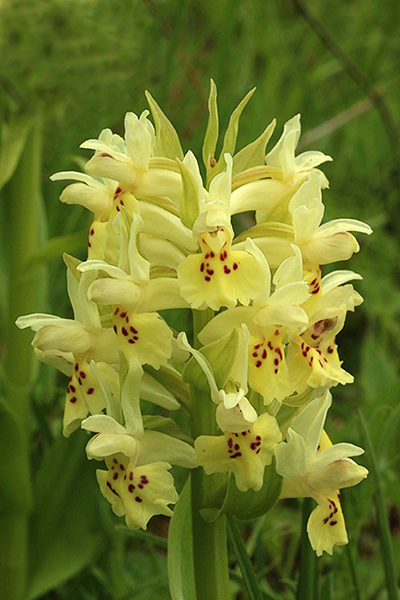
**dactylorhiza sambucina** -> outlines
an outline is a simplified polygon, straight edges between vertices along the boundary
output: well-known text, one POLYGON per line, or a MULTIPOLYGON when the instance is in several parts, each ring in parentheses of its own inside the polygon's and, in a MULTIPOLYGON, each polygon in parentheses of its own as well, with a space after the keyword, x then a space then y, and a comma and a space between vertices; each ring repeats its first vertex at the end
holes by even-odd
POLYGON ((100 489, 116 514, 125 517, 128 527, 145 529, 152 515, 170 515, 179 497, 170 467, 203 468, 207 476, 220 475, 219 499, 222 511, 227 489, 266 494, 266 471, 277 489, 271 505, 281 497, 311 497, 318 503, 307 524, 310 542, 317 554, 331 553, 334 545, 348 543, 339 489, 360 483, 368 471, 350 459, 364 451, 348 442, 332 445, 324 427, 334 385, 352 383, 353 377, 342 366, 335 340, 348 315, 363 300, 349 281, 362 278, 349 270, 322 273, 325 265, 349 259, 360 248, 352 232, 371 234, 370 226, 353 219, 340 219, 323 223, 322 192, 329 184, 319 166, 332 158, 314 150, 295 155, 300 133, 300 116, 288 120, 276 145, 265 153, 276 122, 271 123, 259 138, 235 154, 238 121, 249 94, 232 115, 218 161, 214 154, 217 141, 216 90, 212 82, 209 104, 210 112, 203 148, 204 178, 194 153, 183 153, 177 133, 151 96, 147 95, 155 126, 149 119, 149 112, 125 115, 125 137, 104 129, 97 139, 84 142, 81 147, 95 151, 82 173, 69 171, 55 174, 52 180, 72 180, 60 196, 63 202, 82 205, 94 214, 89 230, 87 260, 83 262, 65 255, 69 294, 74 312, 74 320, 43 314, 21 316, 16 323, 21 328, 31 327, 36 333, 32 343, 39 359, 54 366, 70 377, 65 400, 64 433, 67 437, 80 427, 95 434, 87 444, 87 458, 105 462, 105 468, 97 471, 100 489), (213 424, 194 439, 166 415, 166 411, 191 411, 198 398, 191 390, 201 388, 204 410, 211 411, 213 424), (176 333, 167 322, 169 309, 191 309, 200 323, 190 344, 186 332, 176 333), (255 210, 256 224, 235 236, 232 215, 255 210), (160 406, 158 418, 142 413, 142 399, 160 406))

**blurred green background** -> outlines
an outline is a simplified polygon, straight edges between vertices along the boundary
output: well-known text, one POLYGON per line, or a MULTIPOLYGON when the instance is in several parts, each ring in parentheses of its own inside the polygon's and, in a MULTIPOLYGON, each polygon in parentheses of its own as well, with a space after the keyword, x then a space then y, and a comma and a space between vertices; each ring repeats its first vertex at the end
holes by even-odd
MULTIPOLYGON (((400 250, 400 118, 400 3, 395 1, 349 0, 339 3, 326 0, 214 0, 0 0, 0 112, 4 161, 6 130, 25 122, 42 123, 41 190, 43 213, 40 244, 60 236, 70 236, 59 244, 49 244, 32 268, 44 266, 38 310, 71 317, 61 253, 65 250, 85 259, 84 234, 92 216, 82 208, 64 206, 57 200, 64 184, 49 182, 51 173, 80 168, 89 155, 78 148, 82 141, 97 136, 105 126, 123 135, 123 116, 129 110, 139 114, 146 106, 143 90, 149 90, 178 130, 185 153, 190 147, 199 157, 205 129, 210 77, 217 82, 222 129, 226 126, 229 114, 250 88, 258 88, 241 119, 237 149, 255 139, 275 116, 278 123, 270 148, 280 135, 285 121, 301 112, 303 135, 298 150, 319 149, 335 159, 323 166, 331 187, 324 192, 325 220, 347 216, 365 221, 375 229, 372 238, 359 237, 362 252, 349 263, 335 266, 360 272, 364 279, 356 285, 366 302, 350 315, 338 341, 344 367, 355 376, 355 385, 335 388, 327 429, 334 442, 345 441, 363 445, 355 407, 362 408, 372 434, 398 568, 400 561, 399 410, 400 304, 399 258, 400 250)), ((76 436, 74 466, 62 478, 76 478, 77 496, 89 495, 93 502, 79 518, 79 498, 59 500, 67 507, 60 522, 33 524, 33 546, 38 543, 38 563, 52 562, 42 549, 47 545, 49 554, 57 551, 56 539, 69 520, 75 520, 71 545, 82 549, 82 560, 64 559, 70 565, 57 583, 50 578, 43 599, 168 599, 165 552, 148 539, 140 540, 114 530, 115 521, 95 486, 92 464, 81 463, 85 438, 76 436), (90 523, 89 543, 81 541, 83 522, 90 523)), ((373 499, 376 488, 372 477, 342 495, 351 549, 339 548, 318 561, 321 597, 385 600, 387 595, 373 499)), ((253 553, 254 566, 264 578, 265 598, 294 598, 298 571, 301 512, 298 502, 283 502, 272 510, 262 522, 245 524, 242 531, 253 553)), ((52 369, 41 367, 29 381, 33 398, 32 465, 35 473, 55 441, 60 445, 59 456, 71 457, 71 447, 59 439, 66 379, 52 369)), ((6 283, 13 277, 7 243, 1 245, 0 272, 3 282, 0 293, 1 356, 5 353, 9 312, 6 283)), ((2 193, 0 239, 6 240, 11 194, 6 186, 2 193)), ((43 496, 46 505, 65 465, 60 458, 47 480, 49 497, 43 496)), ((152 521, 151 532, 164 536, 167 525, 162 518, 152 521)), ((245 600, 248 596, 238 582, 234 597, 245 600)), ((370 466, 368 455, 358 461, 370 466)))

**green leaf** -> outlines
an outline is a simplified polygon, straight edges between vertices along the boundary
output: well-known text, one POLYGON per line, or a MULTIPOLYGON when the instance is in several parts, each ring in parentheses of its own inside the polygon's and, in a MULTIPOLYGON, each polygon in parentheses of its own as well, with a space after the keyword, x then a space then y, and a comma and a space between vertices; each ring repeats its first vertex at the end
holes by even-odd
POLYGON ((199 207, 198 186, 191 172, 181 160, 177 159, 178 164, 182 178, 183 189, 180 204, 180 217, 183 224, 191 230, 199 214, 199 207))
POLYGON ((243 577, 249 596, 249 600, 262 600, 261 592, 258 584, 258 580, 254 572, 249 555, 234 517, 230 516, 227 521, 229 537, 235 552, 243 577))
POLYGON ((210 83, 210 91, 208 103, 209 115, 202 151, 203 161, 207 171, 207 180, 211 169, 210 158, 215 158, 215 153, 219 132, 219 122, 217 102, 217 89, 214 81, 211 78, 210 83))
POLYGON ((7 405, 4 399, 0 397, 0 452, 3 459, 0 474, 0 509, 2 512, 13 511, 22 511, 26 512, 30 508, 31 502, 31 495, 29 465, 26 456, 26 440, 20 424, 10 408, 7 405))
MULTIPOLYGON (((86 229, 74 234, 59 236, 53 238, 47 241, 34 252, 26 266, 25 270, 28 274, 36 271, 51 261, 59 258, 66 250, 69 252, 74 252, 83 249, 87 246, 87 233, 86 229)), ((77 265, 82 261, 75 259, 77 265)), ((75 269, 74 275, 79 276, 75 269)))
POLYGON ((148 91, 146 91, 145 94, 150 107, 155 124, 156 130, 156 153, 157 155, 175 160, 176 158, 183 159, 183 152, 178 135, 172 124, 148 91))
POLYGON ((276 125, 276 120, 274 119, 267 127, 261 135, 253 142, 247 145, 234 156, 233 161, 233 176, 234 176, 243 171, 253 167, 265 164, 265 158, 266 146, 273 132, 276 125))
POLYGON ((33 600, 77 574, 91 561, 101 545, 102 536, 99 525, 98 500, 100 496, 95 476, 95 465, 86 459, 84 448, 87 441, 87 434, 78 430, 71 439, 59 438, 45 457, 34 482, 35 496, 35 511, 32 517, 30 550, 31 570, 27 600, 33 600))
POLYGON ((399 600, 399 595, 398 580, 396 572, 396 563, 389 524, 380 471, 368 427, 360 409, 358 411, 360 430, 365 445, 375 489, 374 497, 375 501, 380 542, 382 560, 385 573, 387 596, 388 600, 399 600))
POLYGON ((193 555, 192 525, 191 508, 191 496, 190 477, 186 483, 180 495, 179 500, 175 506, 173 516, 170 523, 168 539, 168 570, 171 596, 172 600, 196 600, 193 555))
POLYGON ((282 483, 282 478, 276 473, 275 464, 274 458, 272 464, 265 468, 263 486, 257 493, 252 488, 246 492, 241 492, 237 487, 232 473, 229 478, 227 490, 223 505, 220 509, 210 508, 205 508, 200 511, 203 518, 208 522, 212 522, 222 513, 246 520, 261 516, 270 510, 276 503, 280 495, 282 483))
POLYGON ((209 167, 207 170, 207 186, 215 176, 221 172, 222 172, 226 165, 225 163, 224 154, 228 153, 233 156, 235 151, 239 122, 240 117, 246 105, 254 93, 256 88, 253 88, 243 99, 232 113, 224 138, 223 146, 217 164, 213 167, 209 167))
MULTIPOLYGON (((208 360, 211 365, 218 389, 222 389, 227 383, 238 348, 239 338, 239 334, 235 328, 234 330, 217 341, 201 348, 200 351, 208 360)), ((202 391, 209 391, 209 385, 206 377, 196 360, 192 357, 185 366, 182 375, 182 380, 187 383, 191 383, 198 389, 202 391)))
POLYGON ((0 189, 7 183, 12 176, 16 168, 25 145, 26 139, 34 120, 34 116, 20 115, 14 115, 7 121, 3 121, 1 126, 0 149, 0 189))

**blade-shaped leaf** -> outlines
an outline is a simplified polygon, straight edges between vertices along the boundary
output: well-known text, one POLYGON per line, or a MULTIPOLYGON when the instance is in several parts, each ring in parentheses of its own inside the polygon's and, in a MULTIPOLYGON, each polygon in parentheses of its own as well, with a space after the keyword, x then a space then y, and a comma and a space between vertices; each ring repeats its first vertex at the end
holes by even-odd
POLYGON ((168 539, 168 570, 171 596, 172 600, 196 600, 193 557, 192 525, 191 510, 191 498, 190 477, 186 483, 180 495, 179 501, 175 506, 173 516, 170 523, 168 539))
POLYGON ((45 457, 34 482, 35 496, 35 511, 32 516, 30 549, 31 569, 28 600, 33 600, 75 575, 91 561, 100 546, 101 537, 97 500, 100 496, 95 477, 95 465, 88 461, 85 455, 84 448, 87 438, 85 432, 76 432, 72 438, 59 438, 45 457))

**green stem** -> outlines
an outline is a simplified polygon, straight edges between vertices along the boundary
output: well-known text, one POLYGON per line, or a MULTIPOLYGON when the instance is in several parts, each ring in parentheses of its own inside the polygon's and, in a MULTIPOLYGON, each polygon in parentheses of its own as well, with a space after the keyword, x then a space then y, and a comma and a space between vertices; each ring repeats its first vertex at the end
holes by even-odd
MULTIPOLYGON (((19 432, 18 453, 20 462, 18 487, 20 492, 16 501, 4 506, 0 516, 0 545, 5 551, 5 555, 0 561, 0 597, 10 600, 21 600, 26 597, 26 590, 28 578, 28 526, 31 507, 31 484, 29 474, 29 440, 31 425, 31 404, 30 389, 34 376, 36 360, 30 344, 32 335, 30 331, 19 331, 14 324, 18 316, 39 310, 38 302, 41 289, 37 274, 33 275, 26 269, 26 265, 37 248, 39 242, 40 222, 40 196, 42 120, 39 114, 34 120, 15 172, 2 191, 2 195, 5 201, 5 213, 7 224, 5 235, 5 246, 8 268, 8 310, 6 326, 6 348, 2 367, 5 399, 19 432)), ((9 448, 7 453, 14 454, 16 448, 9 448)))
POLYGON ((303 500, 302 517, 301 553, 300 571, 297 591, 296 600, 317 600, 317 561, 316 556, 310 545, 307 533, 307 522, 311 512, 314 508, 312 499, 307 498, 303 500))
MULTIPOLYGON (((196 595, 198 600, 213 598, 220 600, 230 600, 227 542, 225 515, 220 515, 212 524, 204 521, 200 514, 200 510, 207 506, 207 500, 214 495, 215 491, 212 477, 206 477, 204 469, 200 467, 193 470, 191 476, 191 497, 192 517, 193 551, 196 595)), ((199 435, 216 434, 215 408, 210 399, 210 394, 199 391, 191 385, 191 411, 192 435, 195 440, 199 435)), ((194 311, 193 319, 194 325, 194 344, 198 347, 197 334, 212 317, 214 312, 208 311, 194 311)))

